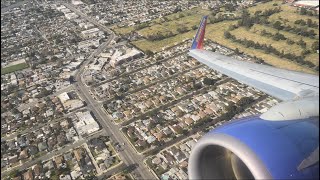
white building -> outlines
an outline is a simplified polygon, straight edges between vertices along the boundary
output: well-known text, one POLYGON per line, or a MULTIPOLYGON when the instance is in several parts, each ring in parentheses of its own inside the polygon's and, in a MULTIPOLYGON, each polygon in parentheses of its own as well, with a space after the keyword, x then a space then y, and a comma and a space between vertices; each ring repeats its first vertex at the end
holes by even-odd
POLYGON ((80 0, 72 0, 71 3, 75 5, 80 5, 84 3, 80 0))
POLYGON ((88 28, 93 28, 94 26, 92 23, 88 22, 85 23, 85 22, 81 23, 79 25, 80 28, 90 29, 88 28))
POLYGON ((78 47, 80 49, 89 48, 91 46, 98 47, 100 43, 99 44, 99 39, 92 39, 88 40, 79 42, 78 47))
POLYGON ((58 96, 58 97, 60 100, 62 104, 69 100, 70 100, 70 98, 68 94, 66 93, 68 92, 64 92, 59 95, 58 96))
POLYGON ((73 122, 76 129, 79 135, 87 135, 97 131, 100 129, 99 125, 92 116, 89 110, 84 112, 77 112, 76 115, 78 119, 73 122))
POLYGON ((73 100, 69 100, 63 104, 64 108, 68 111, 72 111, 79 108, 83 107, 84 105, 83 101, 82 101, 79 99, 71 99, 73 100))
POLYGON ((315 8, 319 6, 319 0, 302 0, 294 2, 294 6, 309 8, 315 8))
POLYGON ((130 49, 126 49, 125 53, 123 53, 117 50, 116 51, 111 58, 110 65, 114 67, 119 64, 121 64, 127 61, 129 61, 139 57, 143 55, 144 54, 140 51, 134 48, 130 49))
POLYGON ((64 15, 66 16, 65 17, 70 20, 73 19, 77 18, 79 16, 77 14, 73 13, 68 13, 64 15))
POLYGON ((60 100, 65 110, 70 111, 72 111, 79 108, 83 107, 84 105, 83 101, 79 99, 71 99, 67 92, 64 92, 59 95, 58 96, 58 97, 60 100))
POLYGON ((103 32, 97 28, 93 28, 91 29, 85 30, 81 32, 82 37, 87 39, 101 36, 103 35, 103 32))

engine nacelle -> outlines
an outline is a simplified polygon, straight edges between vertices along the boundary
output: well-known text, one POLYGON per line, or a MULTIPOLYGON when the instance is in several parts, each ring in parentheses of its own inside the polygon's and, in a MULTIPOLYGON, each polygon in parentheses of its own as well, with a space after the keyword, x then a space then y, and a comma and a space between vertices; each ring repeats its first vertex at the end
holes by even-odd
POLYGON ((302 120, 280 121, 269 121, 261 119, 259 116, 254 116, 232 121, 211 131, 198 141, 193 149, 189 158, 189 164, 188 171, 190 179, 319 179, 319 162, 301 170, 297 170, 302 161, 311 155, 319 145, 319 117, 302 120))

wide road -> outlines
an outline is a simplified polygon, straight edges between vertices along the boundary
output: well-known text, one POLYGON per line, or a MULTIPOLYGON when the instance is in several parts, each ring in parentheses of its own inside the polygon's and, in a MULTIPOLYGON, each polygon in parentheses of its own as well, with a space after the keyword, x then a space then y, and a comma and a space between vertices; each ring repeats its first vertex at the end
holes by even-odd
POLYGON ((138 155, 132 147, 128 145, 129 143, 120 130, 120 127, 112 123, 112 119, 107 115, 102 106, 95 106, 98 102, 90 95, 89 89, 82 80, 82 75, 88 63, 91 61, 104 50, 115 37, 114 33, 107 28, 96 21, 92 18, 81 12, 72 5, 70 4, 64 3, 64 5, 77 14, 82 17, 86 19, 90 22, 96 25, 99 29, 109 33, 110 35, 109 39, 95 50, 81 66, 79 70, 75 75, 76 85, 76 89, 84 101, 86 101, 88 108, 92 109, 92 111, 102 127, 104 129, 110 132, 110 138, 115 142, 122 144, 126 144, 123 151, 120 151, 119 154, 122 161, 128 165, 133 164, 137 164, 138 166, 136 170, 141 176, 135 178, 142 179, 157 179, 153 175, 145 166, 143 162, 145 156, 138 155))

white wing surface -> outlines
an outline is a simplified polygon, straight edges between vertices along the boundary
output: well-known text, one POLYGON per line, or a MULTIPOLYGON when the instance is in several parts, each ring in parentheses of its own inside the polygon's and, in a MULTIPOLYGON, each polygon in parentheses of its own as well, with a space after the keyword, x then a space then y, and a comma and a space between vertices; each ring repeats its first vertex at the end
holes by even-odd
POLYGON ((246 84, 264 92, 281 100, 286 101, 291 100, 297 98, 301 98, 313 96, 315 97, 319 96, 319 76, 292 71, 281 69, 266 65, 259 64, 237 60, 227 56, 217 53, 200 49, 193 49, 189 51, 189 55, 195 58, 200 62, 219 72, 235 79, 242 83, 246 84))

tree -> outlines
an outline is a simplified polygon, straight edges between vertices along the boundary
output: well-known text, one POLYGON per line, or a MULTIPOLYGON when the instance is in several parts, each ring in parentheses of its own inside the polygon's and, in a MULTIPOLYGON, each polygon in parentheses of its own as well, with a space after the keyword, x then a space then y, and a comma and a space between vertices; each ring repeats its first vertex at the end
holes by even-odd
POLYGON ((234 4, 226 4, 225 7, 226 10, 232 12, 236 10, 236 8, 232 5, 234 4))
POLYGON ((301 16, 302 15, 306 15, 307 14, 307 10, 305 8, 301 8, 300 11, 301 16))
POLYGON ((174 13, 176 13, 182 11, 181 6, 177 6, 173 12, 174 13))
POLYGON ((286 43, 289 45, 295 44, 294 43, 294 41, 290 39, 287 39, 286 43))
POLYGON ((166 22, 170 21, 168 17, 164 16, 166 17, 163 17, 163 20, 166 22))
POLYGON ((194 89, 198 90, 202 88, 202 87, 201 83, 195 83, 193 87, 194 87, 194 89))
POLYGON ((11 110, 13 114, 18 114, 19 112, 20 111, 16 108, 14 108, 11 110))
POLYGON ((18 176, 19 174, 19 173, 18 169, 14 169, 16 170, 12 170, 9 174, 9 176, 11 179, 18 176))
POLYGON ((144 28, 148 27, 148 23, 143 23, 135 27, 135 30, 140 30, 144 28))
POLYGON ((187 27, 185 26, 180 26, 182 27, 178 27, 177 31, 180 33, 184 33, 188 31, 187 27))
POLYGON ((301 56, 305 57, 307 55, 311 53, 311 51, 306 49, 304 49, 301 54, 301 56))
POLYGON ((197 30, 198 29, 197 25, 196 25, 192 26, 192 28, 193 30, 197 30))
POLYGON ((276 21, 273 25, 274 28, 278 30, 282 30, 283 28, 282 23, 280 21, 276 21))
POLYGON ((203 80, 203 83, 206 85, 213 85, 217 82, 216 81, 215 79, 205 77, 203 80))
POLYGON ((147 56, 152 57, 154 56, 154 54, 151 50, 147 50, 145 53, 147 56))
POLYGON ((239 55, 240 54, 242 53, 240 51, 237 47, 235 50, 235 54, 239 55))
POLYGON ((180 13, 179 16, 179 18, 182 18, 186 16, 182 13, 180 13))
POLYGON ((244 97, 240 99, 237 103, 238 106, 240 106, 244 107, 251 104, 254 100, 252 97, 244 97))
POLYGON ((319 50, 319 41, 317 41, 313 43, 311 47, 312 51, 317 52, 315 51, 319 50))
POLYGON ((229 31, 225 31, 224 34, 224 35, 226 39, 230 39, 232 35, 231 34, 229 31))
POLYGON ((303 48, 306 48, 306 43, 307 42, 303 41, 303 39, 301 39, 296 43, 299 45, 303 48))
POLYGON ((40 92, 37 97, 40 98, 48 96, 53 92, 47 90, 46 88, 42 88, 40 92))
POLYGON ((274 36, 273 39, 277 41, 282 40, 286 40, 286 38, 282 33, 281 35, 278 31, 274 36))

